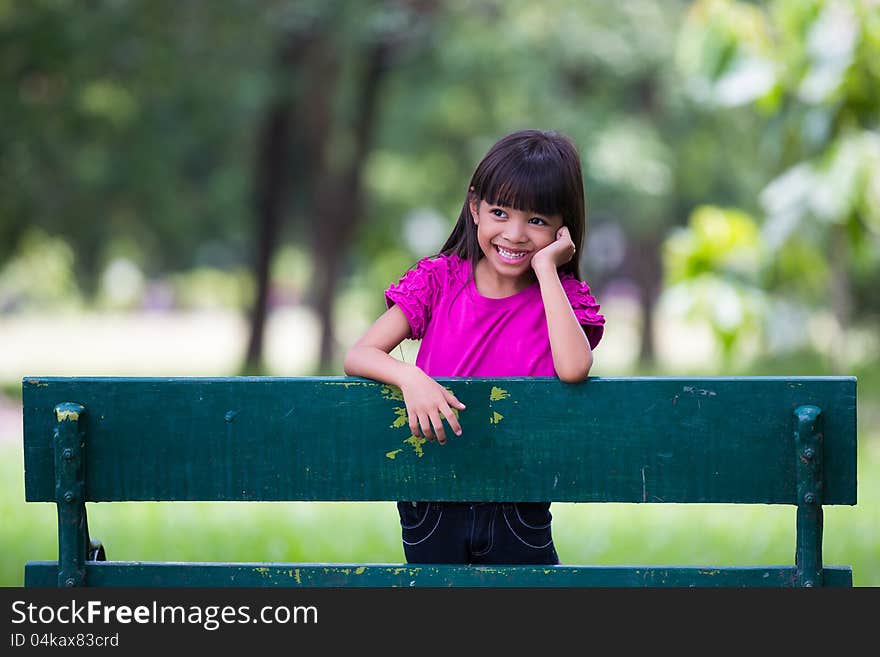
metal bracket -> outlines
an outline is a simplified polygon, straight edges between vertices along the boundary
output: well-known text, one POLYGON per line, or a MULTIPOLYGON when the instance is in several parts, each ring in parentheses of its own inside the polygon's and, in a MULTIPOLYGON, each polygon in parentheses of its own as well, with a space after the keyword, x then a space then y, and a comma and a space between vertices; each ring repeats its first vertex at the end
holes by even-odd
POLYGON ((56 424, 54 429, 55 493, 58 516, 59 549, 58 554, 58 587, 84 586, 86 577, 85 561, 88 557, 89 542, 85 504, 85 483, 84 434, 81 423, 84 417, 85 407, 74 403, 60 403, 55 408, 56 424))
POLYGON ((810 405, 803 405, 795 410, 795 426, 794 439, 796 452, 797 500, 797 538, 796 557, 797 585, 803 587, 817 587, 823 585, 822 541, 823 537, 823 456, 822 412, 820 408, 810 405))

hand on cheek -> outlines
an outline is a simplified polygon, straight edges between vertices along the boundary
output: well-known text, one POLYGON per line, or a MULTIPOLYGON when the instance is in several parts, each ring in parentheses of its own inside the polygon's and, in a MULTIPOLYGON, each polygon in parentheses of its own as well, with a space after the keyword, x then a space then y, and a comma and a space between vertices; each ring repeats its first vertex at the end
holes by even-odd
POLYGON ((532 266, 535 268, 546 266, 558 267, 570 261, 576 252, 575 246, 571 238, 568 227, 562 226, 556 233, 556 240, 536 253, 532 260, 532 266))

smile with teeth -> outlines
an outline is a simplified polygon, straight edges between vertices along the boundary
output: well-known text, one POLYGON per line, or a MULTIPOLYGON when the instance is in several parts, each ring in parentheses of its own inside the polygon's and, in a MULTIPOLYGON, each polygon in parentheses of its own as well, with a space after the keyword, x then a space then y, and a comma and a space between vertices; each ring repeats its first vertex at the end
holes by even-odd
POLYGON ((498 245, 494 245, 502 259, 512 262, 520 262, 530 253, 527 251, 519 251, 507 249, 498 245))

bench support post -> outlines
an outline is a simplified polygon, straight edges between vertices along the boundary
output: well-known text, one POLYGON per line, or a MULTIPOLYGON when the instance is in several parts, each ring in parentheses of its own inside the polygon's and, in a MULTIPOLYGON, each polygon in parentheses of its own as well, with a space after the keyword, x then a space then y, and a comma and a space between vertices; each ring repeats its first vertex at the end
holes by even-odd
POLYGON ((823 435, 821 425, 822 416, 820 408, 811 405, 799 406, 795 411, 795 436, 797 479, 797 546, 796 551, 797 585, 803 587, 823 586, 822 540, 823 536, 823 435))
POLYGON ((81 425, 85 409, 82 405, 71 403, 62 403, 55 407, 56 422, 54 434, 55 492, 58 516, 59 545, 58 556, 58 587, 81 586, 85 584, 85 562, 87 558, 89 542, 85 506, 84 437, 81 425))

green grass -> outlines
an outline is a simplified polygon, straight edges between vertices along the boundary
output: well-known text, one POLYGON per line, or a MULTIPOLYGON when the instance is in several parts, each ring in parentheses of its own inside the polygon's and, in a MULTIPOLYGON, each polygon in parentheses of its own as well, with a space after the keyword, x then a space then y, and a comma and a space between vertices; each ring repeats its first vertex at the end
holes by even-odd
MULTIPOLYGON (((101 503, 88 505, 90 532, 104 543, 110 560, 201 561, 350 562, 400 563, 404 560, 394 503, 101 503)), ((758 565, 794 563, 796 510, 791 506, 696 505, 553 504, 554 538, 563 563, 602 564, 758 565)), ((851 565, 856 586, 880 586, 880 368, 873 364, 852 373, 859 377, 858 505, 851 507, 826 507, 823 554, 826 565, 851 565)), ((0 442, 0 586, 21 586, 24 563, 29 560, 53 560, 58 557, 55 505, 24 502, 22 446, 0 442)), ((824 374, 821 363, 808 357, 798 356, 756 366, 746 374, 824 374)))

